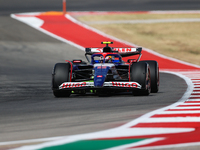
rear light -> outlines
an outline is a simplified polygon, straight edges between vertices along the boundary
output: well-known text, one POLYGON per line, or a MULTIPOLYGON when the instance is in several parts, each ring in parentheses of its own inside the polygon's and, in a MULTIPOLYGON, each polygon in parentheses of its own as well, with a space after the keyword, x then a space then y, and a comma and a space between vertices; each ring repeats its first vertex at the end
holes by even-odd
POLYGON ((99 76, 99 78, 104 76, 100 75, 97 75, 98 78, 99 76))

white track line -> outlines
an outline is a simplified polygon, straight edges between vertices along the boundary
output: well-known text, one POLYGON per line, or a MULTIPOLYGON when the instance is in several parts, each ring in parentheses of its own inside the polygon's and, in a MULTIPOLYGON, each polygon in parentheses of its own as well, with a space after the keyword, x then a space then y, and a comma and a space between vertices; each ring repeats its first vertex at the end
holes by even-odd
POLYGON ((200 105, 200 103, 196 103, 195 102, 191 103, 184 103, 180 105, 187 105, 185 106, 190 105, 200 105))
POLYGON ((200 113, 200 109, 199 111, 195 110, 197 111, 189 111, 185 110, 187 111, 166 111, 156 113, 158 114, 191 114, 200 113))
POLYGON ((157 117, 155 118, 149 118, 142 121, 140 122, 143 123, 158 123, 173 122, 200 122, 200 117, 163 117, 161 118, 157 117))

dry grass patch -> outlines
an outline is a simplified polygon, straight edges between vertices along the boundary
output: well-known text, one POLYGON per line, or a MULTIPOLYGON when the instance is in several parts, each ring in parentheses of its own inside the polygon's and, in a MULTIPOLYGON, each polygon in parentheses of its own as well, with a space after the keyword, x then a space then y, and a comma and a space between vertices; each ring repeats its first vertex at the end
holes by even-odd
POLYGON ((200 14, 120 14, 118 15, 112 14, 110 15, 87 15, 78 17, 79 20, 82 21, 108 21, 113 20, 111 21, 116 20, 134 20, 151 19, 166 19, 183 18, 200 18, 200 14))
MULTIPOLYGON (((98 25, 93 25, 93 27, 104 32, 108 34, 140 46, 148 48, 165 55, 195 64, 200 65, 200 23, 196 22, 194 23, 163 23, 141 24, 120 24, 98 25)), ((143 15, 139 14, 139 15, 132 14, 132 15, 119 15, 119 20, 124 20, 128 18, 144 19, 145 18, 151 19, 160 18, 167 18, 171 17, 178 18, 195 18, 200 17, 200 14, 194 15, 190 14, 186 15, 176 14, 178 15, 146 15, 148 14, 143 15)), ((98 20, 109 20, 107 19, 114 20, 117 18, 117 15, 110 15, 106 16, 101 14, 98 19, 97 16, 85 16, 78 19, 85 21, 94 21, 93 18, 94 17, 98 20), (88 18, 85 20, 83 19, 88 18)))

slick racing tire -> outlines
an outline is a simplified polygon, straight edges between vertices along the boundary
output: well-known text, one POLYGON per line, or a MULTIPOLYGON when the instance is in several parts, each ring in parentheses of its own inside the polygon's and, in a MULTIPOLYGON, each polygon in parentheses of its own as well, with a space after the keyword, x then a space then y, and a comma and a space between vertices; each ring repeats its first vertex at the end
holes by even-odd
POLYGON ((150 67, 151 79, 151 92, 153 93, 157 93, 159 89, 159 67, 157 61, 149 60, 148 61, 144 61, 142 62, 147 62, 148 63, 150 67))
POLYGON ((69 97, 71 93, 71 91, 61 90, 59 90, 59 87, 62 83, 67 82, 69 81, 70 75, 70 64, 68 63, 58 63, 56 64, 55 65, 53 70, 52 79, 52 85, 53 93, 55 97, 69 97))
POLYGON ((139 83, 142 87, 142 89, 134 90, 132 91, 133 95, 137 96, 146 95, 146 96, 150 94, 151 90, 151 84, 150 69, 149 64, 145 62, 140 62, 136 63, 133 63, 131 66, 130 75, 131 81, 139 83))

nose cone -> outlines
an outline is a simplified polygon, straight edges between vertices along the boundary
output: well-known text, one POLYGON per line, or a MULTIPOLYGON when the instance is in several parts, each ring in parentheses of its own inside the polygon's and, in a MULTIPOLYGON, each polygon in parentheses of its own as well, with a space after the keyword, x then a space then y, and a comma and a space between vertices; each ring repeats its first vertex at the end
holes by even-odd
POLYGON ((102 87, 104 83, 107 73, 109 69, 109 67, 108 66, 98 65, 100 66, 97 66, 93 69, 95 70, 94 77, 94 86, 97 87, 102 87))
POLYGON ((101 75, 101 76, 96 75, 98 76, 94 77, 94 86, 97 87, 102 87, 105 80, 105 77, 101 75))

